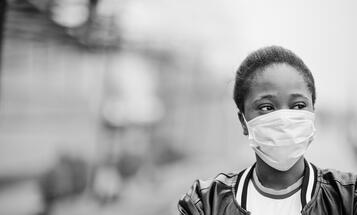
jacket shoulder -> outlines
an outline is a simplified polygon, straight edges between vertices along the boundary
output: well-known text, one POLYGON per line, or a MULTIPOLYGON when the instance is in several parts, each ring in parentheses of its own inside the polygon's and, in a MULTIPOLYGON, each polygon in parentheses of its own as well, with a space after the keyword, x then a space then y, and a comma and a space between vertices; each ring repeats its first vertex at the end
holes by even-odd
POLYGON ((196 181, 200 186, 201 190, 209 189, 210 187, 220 185, 225 186, 228 188, 233 188, 236 183, 238 174, 230 173, 221 173, 212 179, 204 180, 196 180, 196 181))
POLYGON ((341 210, 342 207, 346 211, 346 214, 357 214, 357 178, 356 174, 336 170, 332 169, 318 169, 318 180, 321 185, 321 192, 320 196, 323 195, 327 197, 320 200, 324 199, 324 202, 320 202, 320 205, 330 203, 333 207, 331 208, 337 208, 339 205, 341 210))
POLYGON ((217 196, 213 197, 212 195, 217 195, 226 194, 233 191, 235 185, 237 181, 238 174, 234 173, 219 173, 216 177, 206 180, 195 180, 193 184, 189 190, 186 194, 182 196, 178 203, 178 208, 181 214, 204 214, 203 209, 204 211, 204 204, 208 203, 209 199, 216 198, 217 196))
POLYGON ((209 179, 205 180, 201 180, 199 179, 195 181, 194 182, 189 191, 186 193, 192 200, 197 201, 206 193, 210 190, 218 187, 221 189, 233 189, 237 181, 237 178, 238 174, 230 173, 221 173, 216 176, 216 177, 209 179))
POLYGON ((319 169, 319 176, 321 182, 326 184, 337 183, 344 186, 350 185, 354 185, 356 184, 357 176, 356 174, 348 172, 345 172, 333 169, 319 169))

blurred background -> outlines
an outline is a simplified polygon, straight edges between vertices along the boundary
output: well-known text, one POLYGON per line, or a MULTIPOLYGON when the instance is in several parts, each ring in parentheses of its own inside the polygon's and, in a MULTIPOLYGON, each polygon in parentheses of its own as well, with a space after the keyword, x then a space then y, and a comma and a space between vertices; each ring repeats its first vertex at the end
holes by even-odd
POLYGON ((308 160, 323 168, 333 168, 345 171, 357 172, 357 74, 356 56, 357 44, 357 3, 353 1, 300 0, 286 1, 201 0, 189 1, 155 0, 1 0, 1 16, 0 129, 0 213, 9 215, 114 214, 148 215, 153 214, 177 214, 176 205, 179 198, 187 191, 194 180, 212 178, 220 172, 237 172, 254 162, 254 155, 236 117, 237 110, 232 99, 235 70, 247 54, 260 47, 275 44, 291 49, 303 59, 315 76, 317 91, 317 135, 306 156, 308 160))

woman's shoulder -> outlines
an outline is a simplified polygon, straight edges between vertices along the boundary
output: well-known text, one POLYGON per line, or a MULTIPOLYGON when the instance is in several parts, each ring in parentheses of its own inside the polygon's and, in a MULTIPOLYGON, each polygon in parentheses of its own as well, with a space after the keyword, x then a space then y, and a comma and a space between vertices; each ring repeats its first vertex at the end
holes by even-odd
POLYGON ((355 185, 357 181, 357 174, 350 172, 346 172, 334 169, 326 168, 318 168, 318 180, 322 183, 327 184, 338 183, 338 184, 346 186, 347 185, 355 185))
POLYGON ((219 173, 219 174, 212 178, 206 179, 199 179, 195 180, 191 188, 189 193, 196 192, 200 192, 214 188, 216 189, 218 187, 222 189, 232 189, 236 185, 239 173, 219 173))
POLYGON ((239 173, 220 173, 214 177, 213 178, 205 179, 196 179, 191 186, 189 190, 184 196, 188 197, 195 202, 202 198, 203 197, 208 193, 212 193, 211 190, 215 189, 215 192, 220 193, 224 190, 225 191, 230 191, 234 192, 237 182, 238 179, 241 174, 241 172, 239 173))
MULTIPOLYGON (((357 211, 357 175, 350 172, 346 172, 334 169, 318 169, 317 186, 319 188, 317 192, 319 196, 325 195, 323 196, 328 196, 332 197, 324 200, 324 202, 320 202, 320 204, 324 203, 324 204, 328 202, 332 204, 337 202, 342 203, 347 208, 355 208, 352 210, 357 211)), ((325 198, 321 198, 321 200, 325 198)))
POLYGON ((178 208, 181 214, 186 214, 185 211, 191 211, 191 214, 201 214, 204 207, 205 209, 205 204, 210 204, 211 201, 218 202, 226 201, 234 197, 235 187, 237 183, 238 178, 240 174, 238 173, 220 173, 214 177, 209 179, 204 180, 200 179, 195 180, 188 192, 182 196, 178 203, 178 208), (197 213, 192 212, 196 211, 197 213))

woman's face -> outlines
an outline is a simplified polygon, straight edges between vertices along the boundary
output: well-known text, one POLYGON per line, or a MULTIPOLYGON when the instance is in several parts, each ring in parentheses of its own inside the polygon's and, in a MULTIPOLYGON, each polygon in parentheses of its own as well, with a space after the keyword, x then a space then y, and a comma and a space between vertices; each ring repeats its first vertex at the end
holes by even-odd
MULTIPOLYGON (((276 110, 285 109, 307 110, 313 112, 314 110, 311 93, 308 89, 307 85, 301 73, 300 73, 293 67, 284 63, 270 65, 262 70, 258 71, 252 81, 250 89, 245 99, 244 106, 244 115, 247 121, 248 121, 258 116, 269 113, 276 110)), ((240 117, 243 129, 246 130, 245 124, 241 117, 240 117)), ((247 135, 247 130, 243 132, 247 135)))

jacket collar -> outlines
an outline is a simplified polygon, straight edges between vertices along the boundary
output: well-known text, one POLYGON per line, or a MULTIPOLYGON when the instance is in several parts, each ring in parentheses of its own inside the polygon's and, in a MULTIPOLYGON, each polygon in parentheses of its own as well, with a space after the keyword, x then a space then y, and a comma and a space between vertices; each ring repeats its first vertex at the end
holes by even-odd
MULTIPOLYGON (((303 181, 301 187, 301 202, 302 208, 304 208, 306 204, 310 201, 314 193, 316 188, 317 176, 317 169, 310 163, 305 160, 304 159, 305 167, 303 181)), ((238 203, 242 208, 246 210, 247 200, 247 193, 249 180, 251 179, 253 171, 255 167, 255 163, 252 166, 242 171, 238 174, 237 181, 235 189, 237 191, 235 195, 238 203)))

